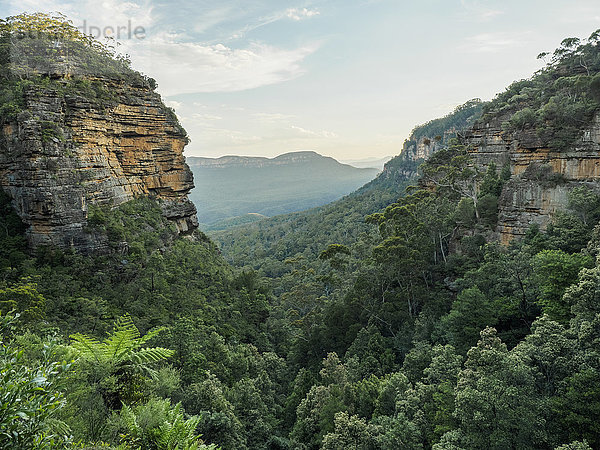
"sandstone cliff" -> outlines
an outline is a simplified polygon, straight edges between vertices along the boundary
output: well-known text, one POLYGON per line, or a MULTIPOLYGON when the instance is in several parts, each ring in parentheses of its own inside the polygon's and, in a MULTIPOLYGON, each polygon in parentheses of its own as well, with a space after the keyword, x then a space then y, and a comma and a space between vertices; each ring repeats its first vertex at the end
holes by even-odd
POLYGON ((86 227, 89 204, 111 207, 140 196, 150 196, 158 201, 166 217, 174 222, 179 233, 190 233, 197 227, 196 210, 186 196, 193 187, 193 178, 182 153, 188 139, 174 115, 162 102, 159 95, 145 82, 104 77, 73 80, 65 77, 46 83, 32 83, 23 92, 23 108, 17 116, 3 122, 0 138, 0 185, 11 197, 19 215, 28 228, 27 235, 31 246, 54 245, 63 248, 72 247, 84 252, 101 250, 106 247, 106 237, 92 232, 86 227))
POLYGON ((543 228, 549 223, 557 211, 566 209, 568 202, 568 192, 576 186, 584 185, 600 192, 600 114, 597 114, 590 126, 583 130, 581 137, 566 150, 553 150, 544 145, 534 130, 514 132, 503 131, 502 124, 507 118, 502 116, 491 121, 479 123, 465 135, 464 141, 468 146, 474 162, 481 170, 486 170, 490 163, 494 162, 499 169, 508 163, 512 174, 511 178, 505 185, 498 202, 499 208, 497 232, 501 241, 505 244, 525 234, 531 225, 536 224, 543 228))
POLYGON ((378 178, 400 183, 418 176, 418 166, 439 150, 447 147, 450 140, 471 127, 476 120, 480 118, 483 104, 480 99, 472 99, 462 105, 457 106, 454 111, 441 118, 434 119, 413 129, 410 136, 404 143, 400 154, 387 162, 378 178))

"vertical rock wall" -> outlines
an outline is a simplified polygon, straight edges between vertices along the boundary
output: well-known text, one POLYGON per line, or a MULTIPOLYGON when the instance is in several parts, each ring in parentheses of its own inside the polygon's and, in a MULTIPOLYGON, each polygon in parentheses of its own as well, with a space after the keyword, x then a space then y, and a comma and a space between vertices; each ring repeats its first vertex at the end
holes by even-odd
POLYGON ((509 133, 502 130, 501 123, 508 118, 500 118, 491 122, 478 124, 466 135, 465 141, 476 165, 485 171, 492 161, 499 169, 506 164, 510 165, 512 177, 506 184, 499 200, 499 219, 497 231, 501 240, 505 244, 523 235, 532 224, 537 224, 544 228, 558 211, 563 210, 568 206, 568 193, 573 187, 585 185, 600 192, 600 115, 597 115, 590 127, 584 130, 582 137, 566 151, 554 151, 544 146, 535 133, 531 131, 509 133))
POLYGON ((64 248, 73 247, 84 252, 97 251, 106 247, 106 238, 87 231, 88 205, 115 206, 139 196, 151 196, 159 202, 166 217, 174 222, 179 233, 191 233, 197 226, 196 209, 186 196, 193 187, 193 178, 182 153, 188 139, 172 113, 162 102, 159 95, 146 85, 105 78, 85 81, 92 84, 101 92, 109 94, 109 100, 100 100, 77 90, 66 90, 71 80, 60 80, 46 85, 33 85, 25 91, 25 107, 15 120, 4 124, 0 138, 0 185, 11 197, 18 213, 28 228, 27 234, 32 247, 47 244, 64 248))

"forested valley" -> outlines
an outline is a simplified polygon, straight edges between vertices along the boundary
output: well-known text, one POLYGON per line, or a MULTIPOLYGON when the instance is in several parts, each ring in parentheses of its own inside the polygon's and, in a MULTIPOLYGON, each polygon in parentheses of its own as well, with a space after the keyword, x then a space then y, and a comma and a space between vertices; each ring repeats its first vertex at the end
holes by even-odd
MULTIPOLYGON (((463 136, 475 124, 506 116, 504 130, 531 132, 557 153, 575 145, 600 109, 600 31, 584 42, 565 39, 543 70, 510 86, 490 102, 469 101, 447 116, 416 127, 402 150, 375 180, 341 200, 313 210, 285 215, 207 235, 198 231, 179 237, 155 198, 145 196, 111 207, 88 205, 87 232, 106 236, 109 251, 91 254, 48 246, 28 247, 26 226, 15 210, 15 199, 5 192, 0 197, 0 448, 231 449, 600 449, 600 189, 592 184, 569 189, 568 202, 547 227, 531 226, 523 237, 502 244, 495 233, 503 190, 514 175, 509 165, 479 169, 463 136), (426 160, 409 150, 424 139, 438 144, 426 160)), ((111 93, 79 74, 66 81, 37 73, 17 75, 8 56, 13 33, 41 24, 29 16, 0 22, 1 45, 0 118, 5 126, 28 112, 23 97, 29 89, 50 90, 64 97, 91 98, 110 107, 111 93)), ((56 19, 50 25, 66 27, 90 66, 128 65, 95 43, 85 40, 66 23, 56 19)), ((535 174, 537 182, 555 186, 565 181, 541 171, 535 174)), ((48 126, 44 128, 48 141, 67 139, 48 126)), ((153 84, 129 68, 126 77, 140 76, 139 83, 153 84)), ((0 151, 9 152, 5 138, 0 151)))

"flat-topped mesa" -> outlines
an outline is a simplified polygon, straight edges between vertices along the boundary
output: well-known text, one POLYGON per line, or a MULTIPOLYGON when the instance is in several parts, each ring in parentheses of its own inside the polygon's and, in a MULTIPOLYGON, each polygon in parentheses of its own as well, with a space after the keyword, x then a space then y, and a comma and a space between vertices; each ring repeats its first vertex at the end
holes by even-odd
POLYGON ((510 165, 512 177, 505 185, 499 200, 499 210, 497 232, 502 243, 507 244, 512 240, 523 236, 532 225, 537 224, 543 229, 558 211, 565 210, 568 206, 568 194, 575 186, 585 186, 600 192, 600 114, 596 114, 591 124, 583 130, 579 138, 566 149, 553 150, 542 142, 535 130, 503 131, 502 125, 509 117, 499 117, 491 121, 478 123, 465 136, 464 141, 467 145, 474 162, 481 170, 486 170, 492 161, 499 170, 505 165, 510 165))
POLYGON ((141 196, 148 196, 158 201, 166 218, 173 221, 179 233, 190 233, 197 228, 196 209, 186 196, 194 186, 192 173, 185 162, 183 151, 188 139, 172 111, 163 104, 159 95, 146 83, 119 79, 86 77, 75 80, 63 78, 47 83, 33 83, 25 86, 22 108, 17 116, 4 121, 0 138, 0 185, 11 197, 17 212, 28 228, 27 235, 31 246, 49 245, 65 248, 72 247, 83 252, 101 251, 107 248, 107 237, 90 231, 87 223, 88 205, 115 206, 141 196))

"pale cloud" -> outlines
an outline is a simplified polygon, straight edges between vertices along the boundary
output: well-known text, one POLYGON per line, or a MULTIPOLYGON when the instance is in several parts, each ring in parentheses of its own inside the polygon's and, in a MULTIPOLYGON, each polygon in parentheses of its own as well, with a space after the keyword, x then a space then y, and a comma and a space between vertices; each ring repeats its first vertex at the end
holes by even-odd
MULTIPOLYGON (((147 31, 145 39, 123 39, 119 41, 118 51, 131 57, 133 68, 157 79, 160 93, 166 96, 195 93, 236 92, 279 83, 294 79, 303 74, 302 61, 317 50, 319 44, 307 45, 290 49, 259 43, 251 43, 241 48, 235 48, 219 43, 209 44, 192 40, 188 35, 162 30, 156 27, 160 21, 149 0, 122 2, 115 0, 67 2, 59 0, 21 0, 11 2, 11 13, 22 11, 64 12, 73 22, 75 26, 95 26, 99 28, 125 26, 131 23, 133 27, 141 26, 147 31)), ((222 21, 228 9, 216 10, 214 16, 208 20, 210 26, 222 21)))
POLYGON ((511 32, 498 32, 496 33, 482 33, 466 38, 461 47, 460 47, 463 51, 479 53, 498 53, 523 45, 524 42, 530 39, 532 33, 526 32, 513 33, 511 32))
POLYGON ((600 5, 596 2, 592 2, 594 3, 581 5, 571 4, 565 5, 557 16, 559 21, 562 23, 571 24, 595 23, 596 24, 600 23, 600 5))
POLYGON ((163 103, 167 104, 165 105, 174 109, 177 109, 182 107, 182 103, 177 101, 169 100, 167 100, 163 103))
POLYGON ((261 112, 259 113, 252 113, 252 117, 263 123, 275 124, 289 121, 295 118, 297 116, 287 114, 275 113, 267 113, 261 112))
POLYGON ((180 42, 164 34, 140 44, 137 52, 131 53, 136 67, 142 71, 151 74, 159 82, 159 92, 168 96, 179 94, 240 91, 283 82, 296 78, 305 72, 300 63, 316 50, 317 46, 306 46, 289 50, 262 44, 252 44, 247 48, 239 49, 228 47, 222 44, 210 45, 191 42, 180 42))
POLYGON ((227 146, 245 146, 258 143, 264 139, 260 136, 246 133, 242 131, 224 128, 210 127, 205 127, 198 133, 198 137, 201 143, 212 145, 227 146))
POLYGON ((213 156, 218 156, 226 154, 261 154, 261 152, 272 152, 273 155, 306 148, 322 149, 328 146, 335 146, 339 139, 337 134, 329 130, 293 123, 299 119, 296 115, 287 112, 234 109, 231 105, 221 104, 200 107, 195 101, 189 104, 185 104, 183 110, 190 113, 181 117, 182 123, 193 137, 189 152, 196 155, 209 153, 213 156))
POLYGON ((207 8, 202 10, 202 20, 197 22, 193 27, 194 31, 198 33, 204 33, 212 28, 221 24, 231 18, 234 11, 232 7, 228 6, 229 7, 219 7, 207 8))
POLYGON ((244 26, 243 28, 236 31, 230 36, 230 39, 240 39, 250 32, 258 29, 270 24, 277 22, 285 17, 285 13, 277 13, 260 18, 244 26))
POLYGON ((154 9, 150 0, 141 0, 126 2, 115 0, 104 0, 100 2, 93 0, 81 0, 77 2, 54 0, 11 0, 9 8, 12 14, 23 12, 38 12, 53 13, 60 12, 65 14, 77 28, 84 29, 84 24, 89 30, 90 26, 98 27, 102 30, 106 27, 116 28, 130 25, 134 27, 141 26, 148 30, 154 23, 154 9))
POLYGON ((290 8, 285 12, 285 16, 293 20, 298 21, 320 15, 320 13, 318 10, 303 8, 290 8))
POLYGON ((203 121, 216 121, 224 119, 220 116, 211 114, 206 114, 196 113, 192 115, 192 118, 203 121))
POLYGON ((35 12, 55 12, 59 11, 64 12, 70 7, 69 3, 62 2, 54 0, 43 1, 39 0, 9 0, 9 6, 10 14, 17 14, 22 12, 26 12, 30 13, 35 12))
POLYGON ((324 131, 314 131, 310 130, 297 126, 291 126, 290 129, 296 132, 304 137, 325 138, 338 138, 337 134, 333 132, 322 130, 324 131))
POLYGON ((262 137, 254 135, 244 135, 243 133, 239 133, 231 133, 229 137, 234 145, 245 145, 262 141, 263 139, 262 137))
POLYGON ((230 37, 230 39, 241 39, 249 33, 260 28, 279 21, 283 19, 290 19, 295 21, 299 21, 320 15, 319 10, 312 10, 305 8, 291 8, 284 11, 278 11, 274 13, 263 16, 247 24, 242 28, 233 33, 230 37))

